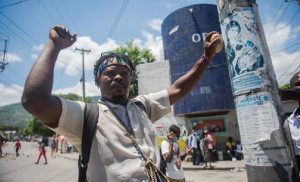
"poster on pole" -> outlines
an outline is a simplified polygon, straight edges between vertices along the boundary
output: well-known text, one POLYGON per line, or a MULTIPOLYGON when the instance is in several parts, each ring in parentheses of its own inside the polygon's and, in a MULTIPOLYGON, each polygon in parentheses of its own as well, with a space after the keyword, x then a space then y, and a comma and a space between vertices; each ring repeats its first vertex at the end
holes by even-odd
POLYGON ((265 92, 261 92, 250 96, 243 95, 236 98, 236 104, 237 116, 239 123, 240 131, 242 139, 244 144, 250 144, 255 143, 261 141, 270 140, 270 138, 272 131, 279 129, 279 122, 277 113, 272 101, 270 94, 265 92))
POLYGON ((252 9, 248 7, 243 8, 239 11, 234 12, 230 17, 225 18, 221 25, 222 30, 225 42, 225 46, 232 82, 234 95, 243 93, 248 92, 254 89, 261 88, 264 86, 264 78, 259 74, 264 73, 265 67, 265 60, 263 54, 263 47, 260 41, 259 34, 257 30, 256 23, 256 18, 252 9))
POLYGON ((241 136, 241 140, 244 146, 245 162, 247 165, 256 166, 274 166, 274 161, 272 158, 275 156, 280 156, 280 163, 283 165, 290 165, 287 154, 287 149, 283 141, 279 131, 279 122, 277 114, 276 109, 272 100, 270 93, 266 92, 262 92, 248 96, 244 95, 242 96, 238 96, 235 101, 236 101, 237 116, 239 123, 239 128, 241 136), (270 141, 272 135, 275 139, 277 145, 271 144, 269 146, 258 144, 261 142, 270 141))

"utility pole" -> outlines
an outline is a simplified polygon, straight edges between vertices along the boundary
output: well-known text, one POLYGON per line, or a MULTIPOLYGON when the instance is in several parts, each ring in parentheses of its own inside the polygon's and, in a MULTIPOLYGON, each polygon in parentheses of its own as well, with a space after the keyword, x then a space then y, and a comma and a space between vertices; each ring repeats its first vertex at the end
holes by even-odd
POLYGON ((8 63, 9 62, 5 62, 6 58, 5 60, 6 57, 7 47, 8 40, 4 39, 4 43, 3 58, 1 63, 0 61, 0 73, 4 71, 5 67, 8 63))
POLYGON ((292 172, 291 155, 283 134, 283 111, 279 95, 277 83, 262 25, 259 15, 257 5, 255 0, 217 0, 220 24, 225 43, 227 58, 231 80, 241 139, 243 147, 247 176, 249 182, 265 181, 268 182, 282 182, 291 181, 292 172))
POLYGON ((84 60, 84 56, 85 52, 88 53, 90 52, 90 50, 86 50, 82 48, 81 49, 77 48, 75 48, 75 51, 79 51, 82 53, 80 53, 82 56, 82 79, 81 77, 82 84, 82 94, 83 92, 82 97, 82 101, 85 102, 85 73, 84 60))

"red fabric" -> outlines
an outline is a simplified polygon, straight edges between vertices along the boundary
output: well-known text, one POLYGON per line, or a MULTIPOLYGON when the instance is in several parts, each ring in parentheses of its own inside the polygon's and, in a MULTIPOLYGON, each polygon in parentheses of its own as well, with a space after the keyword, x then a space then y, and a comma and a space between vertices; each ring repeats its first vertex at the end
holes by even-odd
POLYGON ((210 133, 210 134, 212 138, 212 143, 213 147, 215 147, 217 143, 216 141, 216 137, 215 133, 210 133))
POLYGON ((39 152, 42 153, 46 153, 46 150, 44 146, 40 145, 39 148, 39 152))
POLYGON ((18 140, 15 144, 15 148, 18 148, 18 150, 21 146, 20 140, 19 142, 18 140))

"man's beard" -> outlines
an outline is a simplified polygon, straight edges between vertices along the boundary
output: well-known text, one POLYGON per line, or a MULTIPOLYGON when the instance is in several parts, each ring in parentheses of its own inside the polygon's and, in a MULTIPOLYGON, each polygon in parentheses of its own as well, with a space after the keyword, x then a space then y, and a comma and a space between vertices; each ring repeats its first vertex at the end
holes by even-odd
POLYGON ((124 106, 127 102, 128 98, 127 99, 126 95, 120 95, 116 96, 112 96, 112 97, 110 101, 111 102, 117 104, 124 104, 124 106))

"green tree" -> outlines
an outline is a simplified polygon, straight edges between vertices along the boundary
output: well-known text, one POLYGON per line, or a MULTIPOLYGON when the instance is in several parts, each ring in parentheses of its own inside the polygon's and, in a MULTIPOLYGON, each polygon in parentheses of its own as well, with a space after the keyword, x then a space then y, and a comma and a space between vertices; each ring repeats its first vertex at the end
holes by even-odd
MULTIPOLYGON (((60 94, 59 96, 66 99, 76 101, 82 101, 82 97, 79 96, 73 93, 68 93, 70 94, 60 94)), ((86 101, 87 103, 91 103, 93 99, 91 98, 93 97, 88 96, 87 98, 86 96, 86 101)))
POLYGON ((22 129, 26 127, 26 122, 22 121, 18 121, 15 123, 15 127, 19 129, 22 129))
POLYGON ((82 100, 81 97, 73 93, 68 93, 70 94, 60 94, 59 96, 65 99, 76 101, 78 101, 82 100))
MULTIPOLYGON (((125 44, 125 46, 118 48, 112 52, 127 54, 132 60, 132 61, 135 66, 140 64, 153 62, 155 61, 155 57, 151 52, 149 49, 142 49, 135 45, 134 45, 132 41, 130 42, 125 44)), ((138 72, 136 72, 133 76, 132 82, 130 90, 130 97, 134 97, 138 95, 138 72)))
POLYGON ((22 133, 25 135, 29 135, 29 134, 31 135, 36 134, 40 135, 44 137, 53 136, 51 135, 55 134, 55 132, 51 130, 44 124, 38 119, 34 117, 33 117, 31 121, 30 120, 26 128, 23 129, 22 133))
POLYGON ((289 89, 291 89, 291 85, 290 84, 286 84, 280 87, 279 88, 284 90, 289 89))
POLYGON ((5 131, 5 126, 0 123, 0 131, 5 131))
POLYGON ((86 102, 88 103, 92 103, 93 99, 93 98, 89 96, 87 97, 86 98, 86 102))

